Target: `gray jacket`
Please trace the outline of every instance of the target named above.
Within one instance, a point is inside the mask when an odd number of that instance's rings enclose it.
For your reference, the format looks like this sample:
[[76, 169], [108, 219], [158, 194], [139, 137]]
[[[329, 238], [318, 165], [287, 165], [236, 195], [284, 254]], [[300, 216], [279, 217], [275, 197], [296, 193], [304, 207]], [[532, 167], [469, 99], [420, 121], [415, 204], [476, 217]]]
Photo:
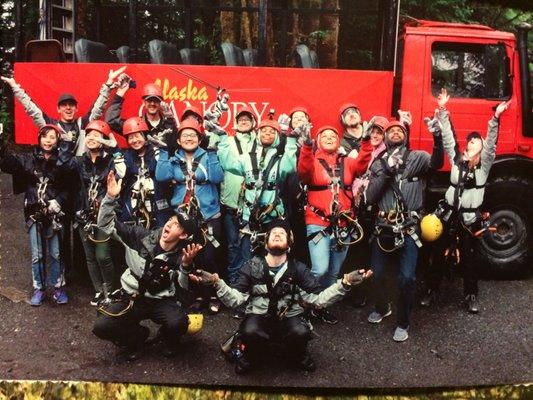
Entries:
[[41, 109], [19, 85], [13, 88], [14, 95], [24, 107], [26, 113], [33, 121], [35, 125], [39, 128], [47, 124], [53, 124], [58, 126], [67, 134], [71, 135], [75, 143], [74, 151], [76, 156], [81, 156], [85, 150], [85, 133], [84, 128], [90, 121], [99, 119], [103, 116], [104, 109], [112, 89], [104, 83], [99, 92], [99, 94], [94, 104], [84, 116], [77, 118], [73, 123], [65, 123], [50, 117], [41, 110]]
[[[289, 317], [300, 315], [305, 311], [301, 305], [305, 303], [320, 307], [326, 307], [341, 299], [349, 291], [342, 286], [341, 279], [324, 290], [307, 267], [301, 262], [295, 261], [285, 263], [281, 269], [273, 278], [273, 290], [279, 299], [277, 307], [278, 315], [289, 306], [284, 316]], [[263, 315], [268, 312], [269, 298], [265, 274], [266, 262], [264, 258], [256, 256], [243, 265], [238, 275], [234, 287], [229, 286], [221, 279], [215, 286], [218, 296], [225, 305], [232, 308], [236, 307], [248, 301], [245, 313]]]
[[[389, 168], [386, 161], [388, 156], [387, 151], [375, 158], [370, 167], [370, 174], [369, 183], [365, 193], [366, 201], [369, 205], [378, 204], [379, 210], [387, 212], [396, 208], [397, 200], [392, 185], [395, 179], [403, 196], [408, 211], [413, 211], [420, 212], [424, 205], [425, 192], [427, 176], [431, 173], [439, 169], [443, 166], [443, 153], [442, 138], [438, 135], [434, 140], [433, 150], [431, 155], [425, 151], [418, 150], [409, 152], [407, 157], [404, 161], [404, 170], [394, 171]], [[401, 155], [404, 159], [406, 147], [403, 147]]]
[[125, 246], [126, 252], [126, 260], [127, 268], [121, 277], [121, 286], [127, 293], [132, 294], [139, 293], [139, 282], [138, 278], [142, 277], [147, 261], [158, 258], [165, 261], [170, 265], [171, 269], [169, 272], [171, 284], [169, 288], [161, 291], [156, 294], [144, 293], [146, 297], [154, 298], [158, 299], [162, 298], [175, 296], [176, 292], [175, 282], [176, 278], [181, 288], [188, 289], [188, 276], [187, 272], [181, 269], [181, 252], [182, 246], [178, 246], [172, 250], [168, 252], [156, 255], [154, 251], [158, 243], [162, 229], [150, 230], [138, 225], [127, 225], [116, 220], [115, 209], [118, 205], [117, 199], [105, 195], [100, 207], [98, 217], [97, 224], [100, 229], [108, 235], [112, 235]]
[[[450, 178], [451, 185], [445, 193], [445, 200], [448, 205], [460, 212], [461, 218], [466, 225], [470, 225], [476, 221], [476, 214], [475, 210], [481, 206], [484, 198], [485, 187], [489, 174], [491, 168], [496, 156], [496, 147], [499, 129], [499, 120], [493, 117], [488, 121], [487, 137], [484, 141], [479, 164], [473, 171], [468, 171], [465, 164], [461, 169], [461, 156], [447, 110], [441, 110], [437, 113], [437, 117], [441, 125], [443, 140], [443, 145], [451, 165]], [[456, 192], [459, 181], [460, 172], [466, 174], [463, 178], [464, 188], [459, 195], [458, 201], [456, 207], [454, 207]], [[444, 215], [443, 219], [447, 221], [451, 214], [451, 210]]]

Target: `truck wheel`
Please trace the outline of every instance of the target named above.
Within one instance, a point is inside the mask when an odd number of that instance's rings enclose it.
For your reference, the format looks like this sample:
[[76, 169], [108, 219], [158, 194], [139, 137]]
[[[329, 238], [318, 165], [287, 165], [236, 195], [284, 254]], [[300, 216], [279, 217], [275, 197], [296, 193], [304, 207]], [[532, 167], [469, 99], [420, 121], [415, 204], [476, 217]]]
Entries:
[[487, 267], [487, 275], [493, 278], [508, 279], [516, 279], [521, 278], [531, 272], [529, 261], [532, 251], [533, 235], [532, 222], [529, 217], [533, 208], [532, 200], [533, 188], [533, 183], [524, 178], [512, 176], [508, 177], [498, 177], [486, 187], [484, 210], [491, 212], [491, 226], [496, 227], [496, 232], [487, 232], [481, 241], [481, 253]]

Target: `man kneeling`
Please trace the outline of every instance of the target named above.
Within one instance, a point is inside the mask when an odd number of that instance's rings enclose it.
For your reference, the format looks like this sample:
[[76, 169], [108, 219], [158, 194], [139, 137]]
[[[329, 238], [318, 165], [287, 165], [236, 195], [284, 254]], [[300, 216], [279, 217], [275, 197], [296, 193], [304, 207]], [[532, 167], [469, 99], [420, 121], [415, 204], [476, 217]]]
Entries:
[[349, 273], [324, 290], [305, 265], [289, 257], [289, 248], [292, 243], [292, 234], [285, 220], [274, 220], [269, 225], [265, 239], [266, 256], [256, 256], [243, 265], [232, 288], [216, 275], [198, 269], [189, 275], [190, 279], [206, 285], [214, 285], [218, 296], [227, 307], [234, 308], [247, 302], [246, 315], [239, 328], [241, 339], [244, 345], [244, 353], [235, 366], [235, 371], [240, 374], [247, 372], [260, 358], [261, 352], [275, 337], [285, 346], [288, 360], [301, 369], [311, 371], [315, 369], [314, 363], [306, 350], [308, 342], [311, 338], [311, 331], [308, 323], [302, 316], [304, 311], [302, 304], [310, 304], [316, 307], [326, 307], [342, 298], [352, 285], [358, 284], [371, 275], [371, 271], [360, 270]]
[[134, 360], [147, 340], [150, 332], [147, 327], [140, 325], [141, 320], [150, 319], [161, 326], [159, 333], [164, 344], [164, 356], [175, 356], [180, 337], [186, 333], [189, 323], [189, 319], [184, 309], [176, 303], [175, 280], [185, 289], [188, 285], [188, 277], [184, 270], [190, 270], [193, 266], [194, 257], [202, 247], [198, 242], [202, 236], [196, 223], [187, 214], [179, 213], [171, 217], [162, 228], [149, 230], [139, 225], [126, 225], [116, 220], [115, 209], [120, 191], [120, 182], [116, 182], [114, 173], [110, 171], [107, 181], [107, 194], [100, 207], [98, 218], [98, 227], [124, 244], [126, 251], [126, 260], [127, 268], [121, 277], [121, 294], [107, 303], [98, 305], [99, 315], [93, 327], [93, 333], [101, 339], [108, 340], [123, 348], [124, 356], [127, 360]]

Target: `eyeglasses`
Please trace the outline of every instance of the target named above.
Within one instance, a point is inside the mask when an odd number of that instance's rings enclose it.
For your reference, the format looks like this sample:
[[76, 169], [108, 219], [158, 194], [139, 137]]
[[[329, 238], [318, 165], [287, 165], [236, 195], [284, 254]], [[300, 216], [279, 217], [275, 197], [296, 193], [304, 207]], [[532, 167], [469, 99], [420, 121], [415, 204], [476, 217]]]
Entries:
[[195, 133], [183, 133], [182, 135], [181, 133], [181, 138], [185, 139], [189, 139], [198, 138], [198, 135]]

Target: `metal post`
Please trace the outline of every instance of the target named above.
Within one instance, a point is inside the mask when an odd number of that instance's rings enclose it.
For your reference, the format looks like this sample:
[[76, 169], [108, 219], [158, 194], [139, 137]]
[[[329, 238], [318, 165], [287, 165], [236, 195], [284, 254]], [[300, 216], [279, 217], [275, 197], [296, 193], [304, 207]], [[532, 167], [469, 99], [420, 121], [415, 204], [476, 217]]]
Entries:
[[137, 49], [138, 49], [137, 38], [137, 0], [129, 0], [129, 43], [131, 54], [131, 59], [133, 62], [137, 61], [138, 54]]
[[258, 48], [258, 66], [265, 66], [267, 61], [267, 18], [268, 0], [259, 0], [259, 17]]

